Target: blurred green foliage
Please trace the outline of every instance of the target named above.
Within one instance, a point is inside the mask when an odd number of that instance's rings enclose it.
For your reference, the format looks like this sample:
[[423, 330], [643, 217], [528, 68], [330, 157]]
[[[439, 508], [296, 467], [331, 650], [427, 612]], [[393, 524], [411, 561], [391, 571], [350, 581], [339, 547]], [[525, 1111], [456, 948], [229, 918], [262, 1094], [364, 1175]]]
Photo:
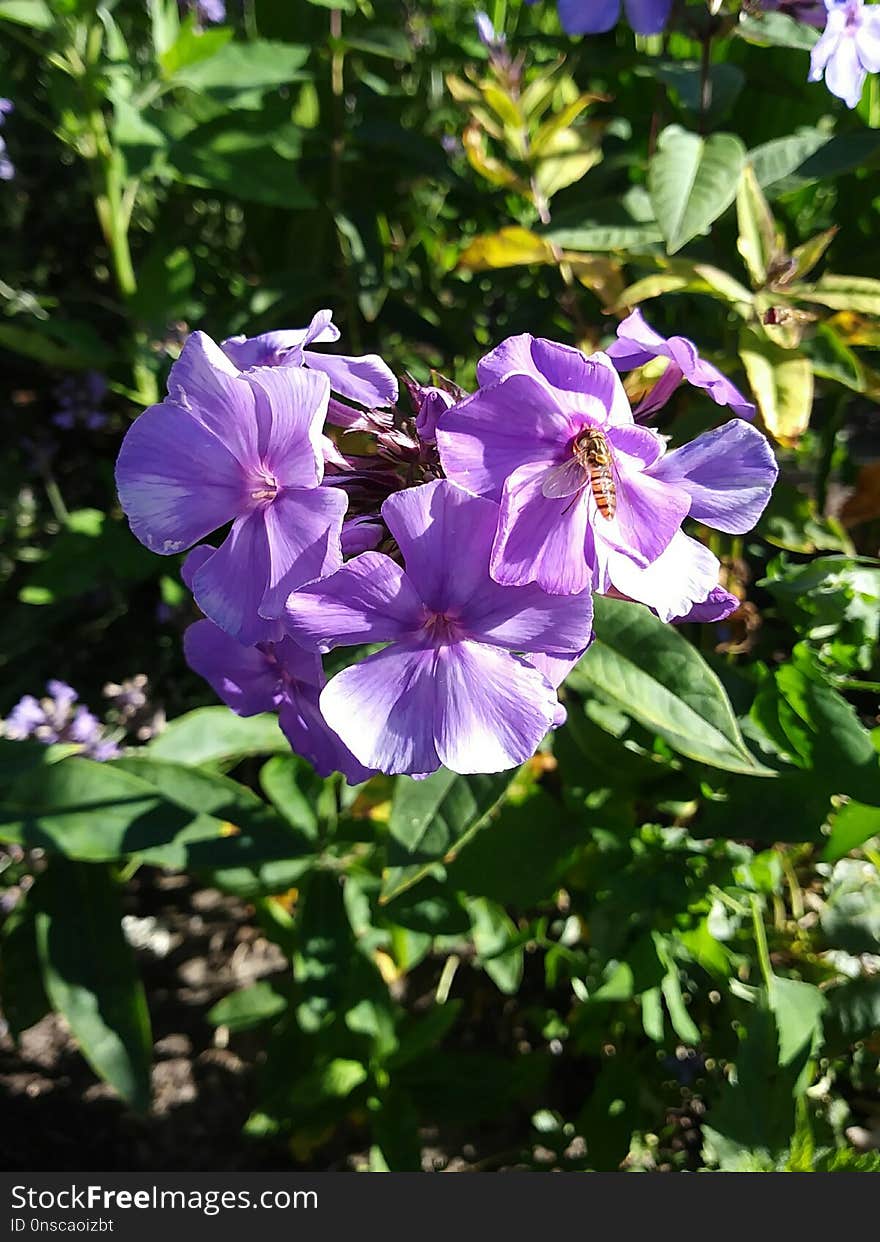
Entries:
[[[551, 5], [489, 4], [508, 41], [503, 59], [478, 42], [470, 3], [228, 1], [229, 24], [204, 29], [173, 0], [8, 0], [0, 3], [0, 93], [16, 103], [3, 131], [17, 174], [0, 192], [4, 256], [0, 303], [5, 449], [0, 465], [3, 709], [60, 675], [95, 704], [102, 684], [144, 672], [172, 723], [136, 734], [122, 758], [101, 765], [60, 747], [0, 739], [2, 884], [11, 899], [0, 936], [3, 1012], [14, 1037], [56, 1007], [92, 1066], [137, 1110], [149, 1106], [149, 1007], [120, 923], [124, 885], [140, 866], [182, 871], [247, 901], [290, 969], [220, 1000], [208, 1017], [232, 1037], [255, 1031], [266, 1053], [250, 1136], [284, 1138], [293, 1165], [321, 1168], [327, 1146], [346, 1133], [374, 1170], [421, 1168], [426, 1133], [499, 1127], [506, 1150], [482, 1167], [877, 1171], [880, 1116], [880, 732], [877, 728], [880, 493], [876, 424], [880, 322], [877, 82], [853, 115], [806, 81], [808, 32], [778, 15], [708, 15], [693, 5], [665, 38], [635, 40], [626, 27], [590, 40], [565, 39]], [[129, 536], [114, 497], [112, 463], [128, 421], [156, 396], [188, 330], [200, 326], [216, 337], [304, 324], [319, 306], [333, 306], [350, 352], [372, 349], [421, 379], [434, 367], [466, 387], [482, 351], [521, 330], [597, 348], [613, 336], [615, 319], [642, 302], [658, 330], [683, 333], [753, 393], [779, 454], [782, 478], [758, 530], [738, 540], [704, 531], [743, 607], [722, 626], [669, 628], [628, 602], [598, 601], [596, 643], [563, 688], [569, 721], [521, 771], [494, 777], [377, 778], [356, 790], [320, 780], [288, 750], [273, 718], [234, 718], [183, 665], [180, 635], [194, 614], [173, 563], [152, 558]], [[109, 384], [98, 423], [56, 424], [58, 382], [96, 370]], [[716, 407], [694, 390], [677, 393], [664, 429], [677, 443], [712, 425]]]

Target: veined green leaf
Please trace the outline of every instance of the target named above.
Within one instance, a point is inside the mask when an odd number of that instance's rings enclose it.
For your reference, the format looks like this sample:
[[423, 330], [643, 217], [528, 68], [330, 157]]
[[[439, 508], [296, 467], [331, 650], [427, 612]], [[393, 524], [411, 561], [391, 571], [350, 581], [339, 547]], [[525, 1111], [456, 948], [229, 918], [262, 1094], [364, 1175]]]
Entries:
[[566, 680], [575, 689], [587, 690], [614, 703], [649, 729], [661, 735], [681, 754], [710, 766], [753, 775], [774, 775], [751, 756], [745, 745], [729, 701], [717, 677], [697, 651], [679, 632], [662, 622], [642, 605], [596, 596], [594, 622], [595, 642]]
[[707, 139], [672, 124], [661, 133], [656, 152], [649, 166], [648, 185], [657, 220], [666, 240], [669, 254], [675, 253], [694, 237], [708, 228], [733, 202], [746, 152], [741, 140], [733, 134], [715, 134]]

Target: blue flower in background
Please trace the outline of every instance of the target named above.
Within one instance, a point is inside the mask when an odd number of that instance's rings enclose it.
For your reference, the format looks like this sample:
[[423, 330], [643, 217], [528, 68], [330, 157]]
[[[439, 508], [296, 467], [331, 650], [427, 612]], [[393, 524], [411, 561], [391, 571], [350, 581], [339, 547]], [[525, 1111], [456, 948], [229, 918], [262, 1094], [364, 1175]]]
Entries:
[[828, 16], [824, 32], [812, 50], [809, 81], [818, 81], [824, 76], [826, 85], [831, 93], [845, 102], [849, 108], [855, 108], [859, 103], [867, 74], [880, 71], [880, 6], [864, 6], [860, 0], [825, 0]]
[[[558, 0], [558, 13], [563, 28], [569, 35], [602, 33], [612, 29], [621, 17], [621, 0]], [[672, 0], [622, 0], [627, 22], [636, 33], [646, 35], [663, 32], [669, 17]]]

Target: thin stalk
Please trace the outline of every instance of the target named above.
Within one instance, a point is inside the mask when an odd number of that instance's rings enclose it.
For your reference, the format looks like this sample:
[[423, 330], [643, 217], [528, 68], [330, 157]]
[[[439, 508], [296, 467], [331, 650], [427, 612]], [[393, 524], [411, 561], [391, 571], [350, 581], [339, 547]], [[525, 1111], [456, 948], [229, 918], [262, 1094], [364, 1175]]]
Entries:
[[768, 945], [761, 907], [756, 895], [752, 894], [750, 900], [755, 940], [759, 965], [763, 981], [769, 992], [772, 985], [774, 975], [770, 958]]

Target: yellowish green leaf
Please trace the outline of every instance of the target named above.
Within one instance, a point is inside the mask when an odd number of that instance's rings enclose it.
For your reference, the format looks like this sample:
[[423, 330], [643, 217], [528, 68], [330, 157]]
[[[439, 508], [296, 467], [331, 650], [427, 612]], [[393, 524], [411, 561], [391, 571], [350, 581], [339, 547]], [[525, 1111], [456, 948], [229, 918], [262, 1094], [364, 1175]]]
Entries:
[[480, 235], [471, 241], [460, 256], [459, 266], [467, 270], [476, 271], [532, 264], [556, 264], [560, 254], [550, 243], [524, 228], [517, 226], [510, 226], [491, 234]]
[[786, 445], [794, 445], [809, 425], [813, 396], [813, 373], [810, 361], [807, 357], [781, 348], [755, 332], [747, 330], [740, 335], [740, 354], [767, 431], [780, 443]]
[[766, 281], [772, 259], [779, 246], [777, 225], [751, 165], [747, 163], [742, 170], [737, 190], [737, 212], [739, 231], [737, 248], [744, 261], [753, 284], [760, 288]]

